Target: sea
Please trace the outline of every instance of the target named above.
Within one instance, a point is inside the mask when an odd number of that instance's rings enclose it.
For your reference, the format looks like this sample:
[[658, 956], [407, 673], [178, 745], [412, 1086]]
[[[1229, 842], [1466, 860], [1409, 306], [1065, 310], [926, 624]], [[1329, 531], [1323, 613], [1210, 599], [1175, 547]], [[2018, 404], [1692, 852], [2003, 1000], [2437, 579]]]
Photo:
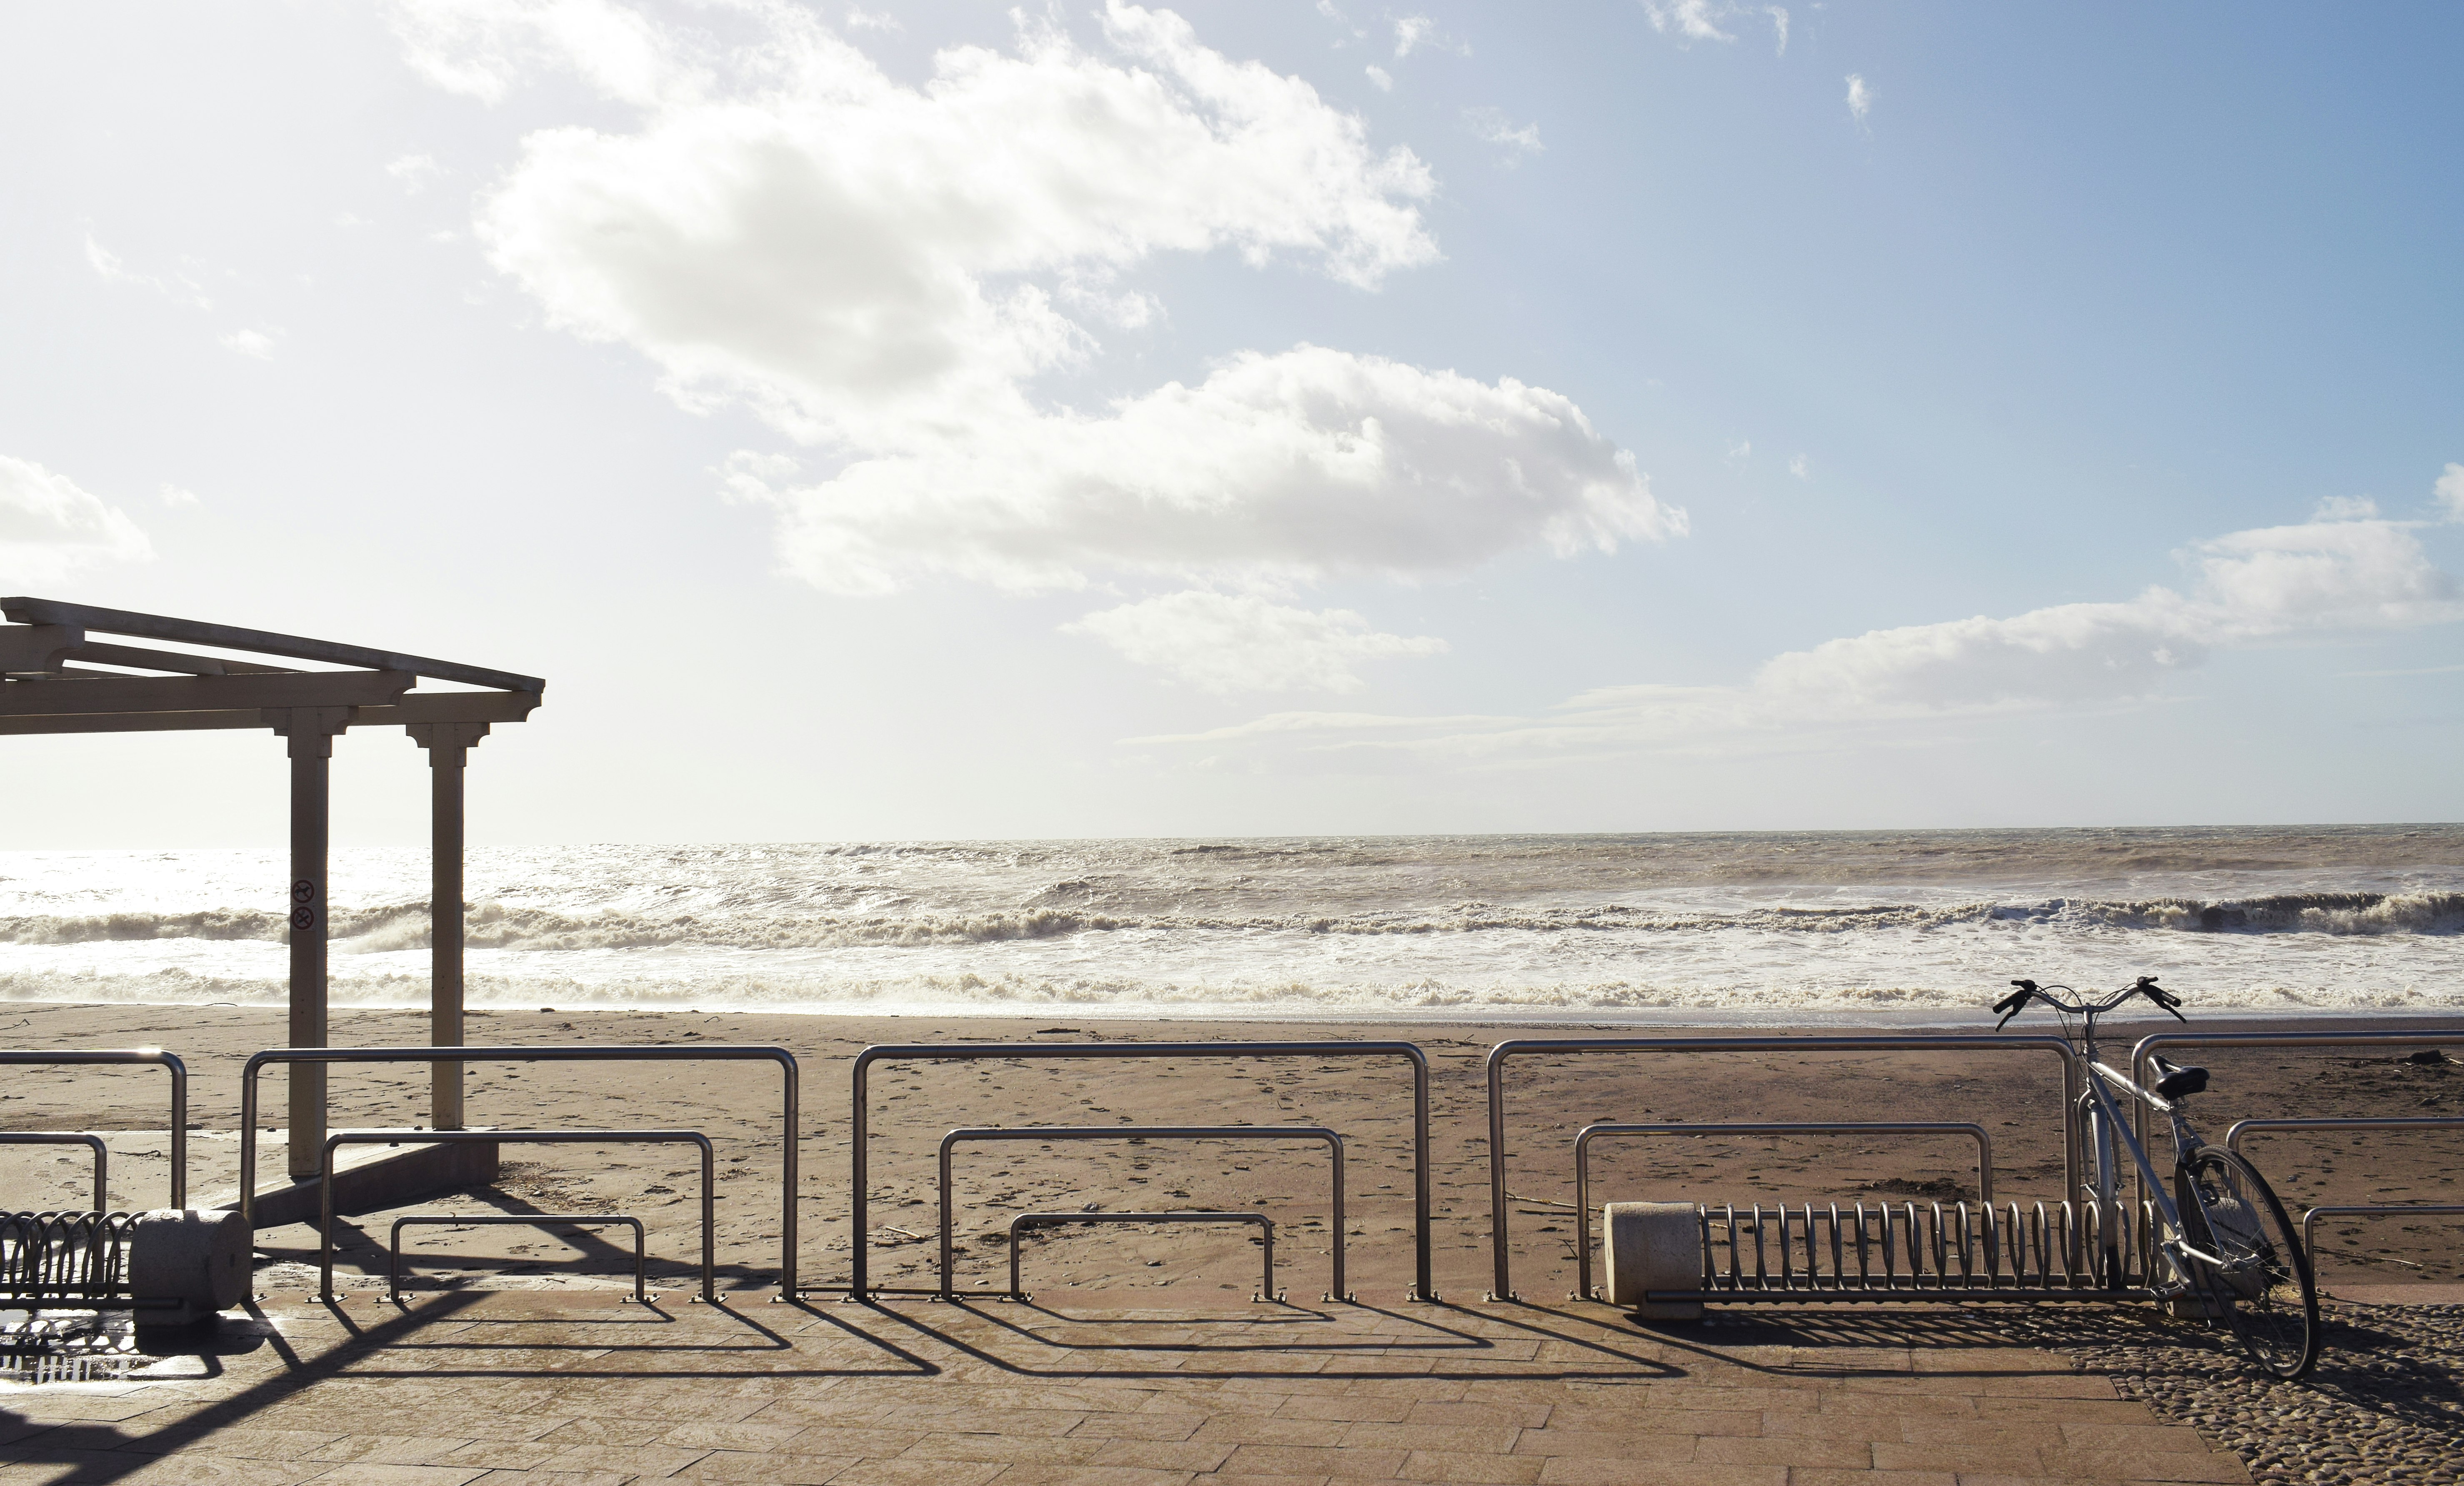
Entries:
[[[2092, 990], [2150, 973], [2201, 1008], [2267, 1012], [2433, 1011], [2464, 1004], [2464, 824], [2270, 827], [481, 847], [468, 854], [468, 986], [474, 1006], [1145, 1016], [1160, 1015], [1345, 1018], [1855, 1021], [1914, 1012], [1967, 1020], [2018, 975]], [[286, 857], [278, 849], [0, 852], [0, 999], [273, 1006], [286, 997]], [[424, 1006], [429, 991], [428, 857], [421, 849], [336, 852], [330, 991], [337, 1006]]]

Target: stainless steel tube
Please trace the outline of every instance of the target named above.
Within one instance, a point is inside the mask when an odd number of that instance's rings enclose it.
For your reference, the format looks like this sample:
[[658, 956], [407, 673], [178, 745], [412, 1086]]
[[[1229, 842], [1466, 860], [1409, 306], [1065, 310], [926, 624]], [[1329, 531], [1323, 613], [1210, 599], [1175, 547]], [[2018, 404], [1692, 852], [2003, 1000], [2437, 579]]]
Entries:
[[0, 1065], [34, 1066], [158, 1065], [165, 1069], [171, 1080], [169, 1147], [169, 1207], [178, 1209], [187, 1207], [187, 1074], [184, 1063], [175, 1054], [160, 1049], [0, 1050]]
[[99, 1135], [76, 1132], [0, 1132], [0, 1145], [84, 1145], [90, 1147], [93, 1159], [93, 1212], [99, 1213], [108, 1212], [108, 1151], [103, 1139]]

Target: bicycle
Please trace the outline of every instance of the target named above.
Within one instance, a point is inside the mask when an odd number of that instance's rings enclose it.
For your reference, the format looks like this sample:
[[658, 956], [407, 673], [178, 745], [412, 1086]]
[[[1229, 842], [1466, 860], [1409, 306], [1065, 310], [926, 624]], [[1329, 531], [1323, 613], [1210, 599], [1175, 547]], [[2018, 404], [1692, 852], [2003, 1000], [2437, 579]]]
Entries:
[[[2115, 1213], [2121, 1169], [2116, 1147], [2125, 1148], [2155, 1206], [2160, 1253], [2170, 1274], [2149, 1274], [2147, 1283], [2161, 1300], [2202, 1300], [2210, 1317], [2222, 1317], [2251, 1358], [2266, 1372], [2290, 1382], [2308, 1374], [2319, 1356], [2321, 1324], [2313, 1268], [2286, 1211], [2261, 1174], [2239, 1153], [2205, 1143], [2185, 1116], [2182, 1102], [2209, 1087], [2208, 1069], [2176, 1065], [2159, 1056], [2151, 1060], [2159, 1076], [2149, 1090], [2099, 1060], [2096, 1043], [2097, 1019], [2140, 995], [2181, 1021], [2180, 999], [2145, 975], [2131, 986], [2091, 1004], [2069, 987], [2014, 979], [2015, 992], [1993, 1005], [2004, 1027], [2034, 999], [2061, 1015], [2065, 1038], [2073, 1038], [2069, 1017], [2085, 1018], [2078, 1039], [2089, 1079], [2072, 1112], [2092, 1174], [2079, 1193]], [[2175, 1147], [2173, 1181], [2163, 1182], [2115, 1099], [2119, 1092], [2169, 1120]], [[2108, 1241], [2103, 1258], [2108, 1285], [2121, 1286], [2120, 1256]]]

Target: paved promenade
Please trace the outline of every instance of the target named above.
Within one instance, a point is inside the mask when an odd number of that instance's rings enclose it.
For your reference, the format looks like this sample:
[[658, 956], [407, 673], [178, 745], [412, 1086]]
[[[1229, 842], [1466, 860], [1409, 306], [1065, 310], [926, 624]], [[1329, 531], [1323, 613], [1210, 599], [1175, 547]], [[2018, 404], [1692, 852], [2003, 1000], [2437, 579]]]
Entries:
[[1369, 1304], [1135, 1310], [1121, 1294], [1008, 1302], [780, 1305], [752, 1295], [724, 1309], [666, 1298], [648, 1308], [616, 1303], [613, 1291], [433, 1294], [400, 1311], [360, 1291], [337, 1313], [299, 1296], [275, 1297], [199, 1355], [169, 1356], [140, 1377], [0, 1389], [0, 1486], [74, 1482], [363, 1486], [615, 1486], [626, 1481], [1166, 1486], [1195, 1481], [1286, 1486], [1362, 1479], [1490, 1483], [1679, 1482], [1700, 1486], [2015, 1486], [2022, 1482], [2246, 1482], [2243, 1467], [2053, 1354], [2006, 1344], [1985, 1318], [1948, 1311], [1744, 1317], [1711, 1325], [1647, 1330], [1600, 1306]]

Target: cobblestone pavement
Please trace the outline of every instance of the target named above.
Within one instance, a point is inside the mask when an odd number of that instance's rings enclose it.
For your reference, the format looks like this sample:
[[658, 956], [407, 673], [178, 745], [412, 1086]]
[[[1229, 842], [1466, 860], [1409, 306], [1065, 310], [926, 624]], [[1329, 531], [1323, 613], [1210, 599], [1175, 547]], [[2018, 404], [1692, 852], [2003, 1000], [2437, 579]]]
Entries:
[[2084, 1368], [2110, 1375], [2123, 1396], [2145, 1401], [2161, 1420], [2189, 1425], [2248, 1464], [2255, 1480], [2342, 1486], [2455, 1481], [2464, 1477], [2464, 1304], [2399, 1305], [2328, 1301], [2321, 1360], [2311, 1377], [2299, 1384], [2283, 1384], [2247, 1367], [2230, 1337], [2201, 1324], [2168, 1322], [2150, 1308], [2087, 1310], [2031, 1319], [2016, 1333], [2060, 1350]]
[[1100, 1302], [839, 1304], [621, 1305], [601, 1295], [453, 1292], [424, 1297], [403, 1311], [361, 1294], [335, 1312], [293, 1295], [225, 1325], [210, 1344], [151, 1362], [55, 1356], [43, 1366], [95, 1378], [0, 1388], [0, 1486], [38, 1482], [322, 1483], [326, 1486], [576, 1486], [638, 1480], [1130, 1486], [1204, 1481], [1269, 1486], [1364, 1478], [1501, 1483], [1683, 1481], [1691, 1486], [2013, 1486], [2023, 1481], [2246, 1482], [2241, 1463], [2057, 1355], [2011, 1344], [1999, 1325], [1952, 1310], [1861, 1316], [1748, 1317], [1654, 1332], [1600, 1306], [1365, 1304], [1159, 1311]]

